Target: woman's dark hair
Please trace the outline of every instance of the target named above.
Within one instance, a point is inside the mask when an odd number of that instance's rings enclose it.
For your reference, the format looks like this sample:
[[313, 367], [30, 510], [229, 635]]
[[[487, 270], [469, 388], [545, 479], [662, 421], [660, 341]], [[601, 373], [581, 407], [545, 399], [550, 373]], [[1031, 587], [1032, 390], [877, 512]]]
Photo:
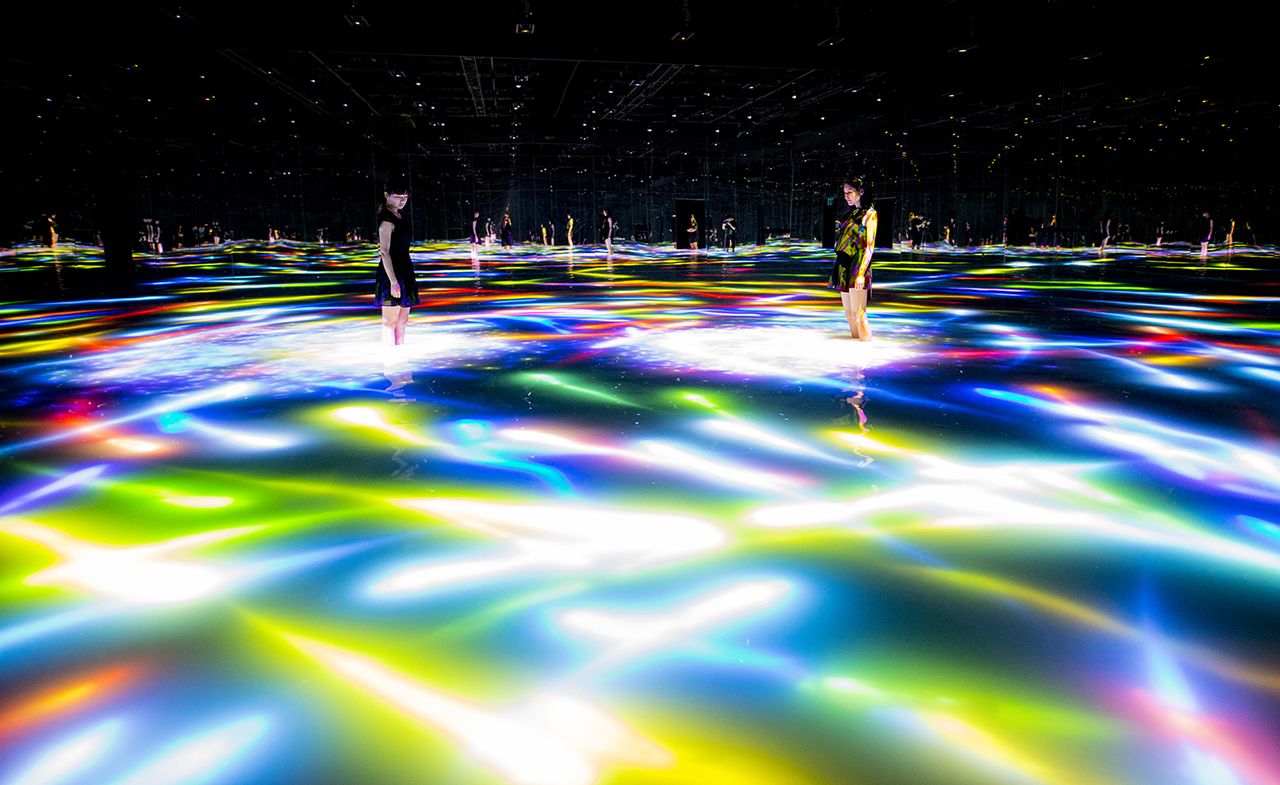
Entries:
[[859, 175], [852, 175], [845, 177], [842, 184], [847, 184], [857, 190], [865, 192], [867, 190], [866, 185], [865, 178]]
[[409, 181], [404, 175], [391, 175], [386, 180], [383, 189], [385, 193], [396, 194], [405, 194], [409, 193]]
[[[402, 175], [392, 175], [385, 178], [383, 191], [387, 194], [409, 194], [409, 183], [407, 178]], [[375, 212], [379, 213], [387, 207], [385, 196], [381, 196], [376, 200]]]

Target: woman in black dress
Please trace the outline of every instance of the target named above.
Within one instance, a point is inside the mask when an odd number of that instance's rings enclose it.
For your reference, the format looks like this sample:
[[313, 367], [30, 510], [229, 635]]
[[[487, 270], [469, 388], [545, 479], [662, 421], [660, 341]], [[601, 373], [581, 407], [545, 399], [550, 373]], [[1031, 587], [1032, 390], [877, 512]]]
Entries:
[[1201, 257], [1207, 257], [1209, 244], [1212, 242], [1214, 225], [1210, 212], [1207, 209], [1202, 211], [1202, 217], [1200, 235]]
[[726, 216], [722, 223], [722, 230], [724, 241], [724, 248], [729, 251], [736, 251], [736, 236], [737, 230], [735, 217], [730, 216]]
[[608, 209], [601, 209], [603, 220], [601, 228], [607, 255], [611, 256], [612, 252], [612, 246], [614, 223]]
[[477, 254], [478, 248], [481, 241], [480, 236], [480, 212], [474, 209], [471, 224], [471, 232], [470, 241], [471, 251], [473, 256]]
[[382, 311], [383, 345], [402, 345], [411, 307], [419, 304], [419, 295], [409, 250], [413, 238], [408, 221], [401, 213], [409, 196], [408, 181], [402, 177], [391, 177], [385, 183], [383, 204], [377, 217], [380, 261], [376, 275], [375, 298]]

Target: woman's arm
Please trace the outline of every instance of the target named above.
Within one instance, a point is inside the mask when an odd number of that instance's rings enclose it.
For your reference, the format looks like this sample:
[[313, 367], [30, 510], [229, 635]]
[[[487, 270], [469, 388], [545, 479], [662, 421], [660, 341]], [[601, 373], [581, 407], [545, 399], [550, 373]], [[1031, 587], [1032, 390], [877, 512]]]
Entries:
[[875, 240], [878, 223], [878, 216], [873, 208], [864, 218], [866, 248], [855, 278], [855, 287], [863, 285], [866, 273], [869, 268], [875, 248]]
[[390, 283], [392, 297], [400, 297], [400, 285], [393, 266], [390, 255], [390, 241], [395, 226], [389, 221], [382, 221], [379, 226], [379, 245], [381, 261]]

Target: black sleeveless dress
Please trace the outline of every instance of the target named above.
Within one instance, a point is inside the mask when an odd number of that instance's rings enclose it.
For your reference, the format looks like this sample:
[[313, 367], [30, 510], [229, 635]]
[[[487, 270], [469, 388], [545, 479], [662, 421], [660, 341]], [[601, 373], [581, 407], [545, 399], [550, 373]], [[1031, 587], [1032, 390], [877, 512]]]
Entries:
[[375, 300], [379, 306], [396, 306], [405, 307], [417, 305], [419, 301], [419, 293], [409, 250], [412, 242], [412, 235], [406, 218], [394, 214], [385, 209], [378, 214], [378, 227], [384, 222], [392, 223], [393, 229], [389, 244], [389, 252], [393, 268], [401, 290], [400, 298], [392, 297], [390, 282], [380, 255], [378, 259], [375, 289]]

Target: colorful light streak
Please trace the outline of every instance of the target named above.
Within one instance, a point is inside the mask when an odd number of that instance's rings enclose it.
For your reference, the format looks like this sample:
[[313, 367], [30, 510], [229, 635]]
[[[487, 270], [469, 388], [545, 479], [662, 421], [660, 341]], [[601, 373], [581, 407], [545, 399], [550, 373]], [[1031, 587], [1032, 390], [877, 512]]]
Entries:
[[590, 570], [628, 571], [691, 558], [717, 550], [729, 543], [727, 534], [708, 522], [684, 516], [612, 511], [608, 509], [557, 505], [517, 505], [437, 498], [433, 499], [397, 499], [397, 503], [507, 543], [515, 552], [497, 557], [430, 562], [416, 566], [401, 567], [376, 581], [369, 589], [376, 595], [394, 594], [530, 571], [552, 570], [567, 571]]
[[807, 486], [810, 482], [802, 476], [770, 474], [732, 463], [727, 457], [697, 454], [678, 445], [656, 441], [639, 442], [634, 449], [629, 449], [590, 443], [559, 435], [526, 428], [502, 430], [501, 435], [511, 441], [550, 449], [552, 454], [561, 453], [613, 456], [626, 459], [636, 464], [661, 466], [680, 475], [714, 483], [749, 489], [758, 488], [785, 493], [787, 488]]
[[254, 388], [252, 383], [240, 382], [229, 384], [204, 392], [180, 396], [131, 414], [46, 437], [5, 447], [0, 447], [0, 454], [10, 454], [90, 434], [102, 429], [125, 423], [171, 413], [184, 409], [247, 397]]
[[259, 714], [244, 717], [172, 742], [167, 748], [125, 775], [113, 781], [110, 785], [179, 785], [185, 783], [211, 784], [226, 781], [231, 775], [242, 775], [241, 768], [252, 750], [269, 738], [273, 722], [268, 716]]
[[120, 665], [107, 668], [47, 687], [34, 695], [11, 699], [0, 713], [0, 740], [29, 731], [33, 728], [84, 709], [113, 695], [138, 679], [141, 670], [135, 666]]
[[222, 441], [255, 449], [279, 449], [290, 446], [291, 442], [286, 439], [218, 426], [205, 422], [185, 413], [168, 413], [157, 419], [163, 432], [168, 433], [179, 433], [186, 430], [190, 430], [214, 437]]
[[[592, 760], [572, 743], [585, 741], [590, 749], [610, 751], [623, 747], [625, 757], [649, 760], [655, 757], [647, 743], [634, 753], [623, 746], [617, 722], [591, 723], [591, 735], [566, 740], [548, 732], [546, 723], [525, 722], [482, 709], [420, 683], [368, 657], [317, 641], [286, 633], [285, 638], [301, 651], [327, 667], [335, 674], [368, 691], [373, 695], [426, 724], [454, 738], [485, 766], [492, 769], [506, 781], [520, 785], [588, 785], [597, 781], [598, 771]], [[550, 707], [554, 713], [564, 714], [563, 704], [553, 703]], [[574, 722], [569, 725], [575, 731], [581, 730], [580, 723]]]
[[641, 655], [683, 643], [687, 638], [746, 616], [756, 615], [779, 604], [784, 597], [793, 592], [792, 584], [783, 580], [746, 582], [708, 595], [667, 611], [642, 615], [612, 613], [594, 610], [573, 610], [565, 612], [559, 619], [561, 626], [572, 632], [600, 640], [608, 644], [606, 649], [587, 666], [575, 675], [575, 680], [595, 677]]
[[43, 752], [22, 771], [8, 781], [6, 785], [57, 785], [71, 781], [79, 774], [92, 770], [92, 766], [104, 758], [108, 750], [118, 742], [124, 731], [123, 722], [119, 720], [107, 720], [83, 731]]
[[68, 586], [102, 597], [123, 602], [161, 605], [190, 602], [217, 592], [229, 584], [231, 578], [228, 572], [210, 566], [171, 557], [177, 553], [246, 536], [260, 531], [262, 527], [246, 527], [199, 533], [162, 542], [130, 547], [110, 547], [84, 541], [47, 526], [11, 518], [0, 522], [0, 532], [43, 545], [59, 556], [58, 563], [25, 577], [24, 584], [36, 586]]
[[404, 443], [421, 446], [433, 445], [439, 443], [390, 423], [382, 413], [369, 407], [359, 406], [346, 406], [333, 411], [333, 417], [347, 424], [370, 429], [384, 434]]

